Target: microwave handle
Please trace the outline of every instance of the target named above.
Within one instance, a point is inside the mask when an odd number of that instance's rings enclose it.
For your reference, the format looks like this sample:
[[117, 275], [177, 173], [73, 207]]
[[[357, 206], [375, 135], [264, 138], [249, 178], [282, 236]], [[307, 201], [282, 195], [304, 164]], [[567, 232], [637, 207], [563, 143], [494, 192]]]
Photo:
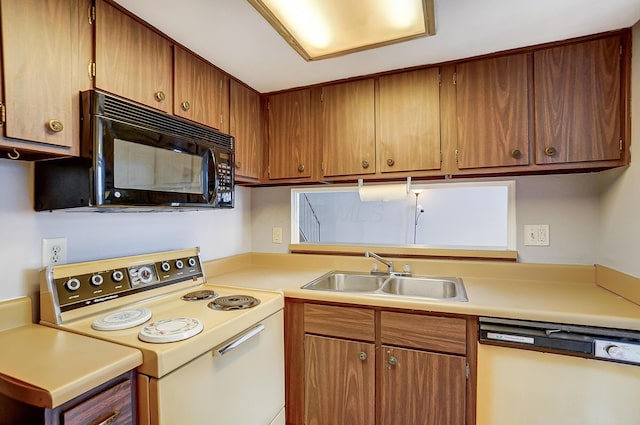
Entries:
[[218, 170], [215, 153], [214, 153], [213, 149], [207, 149], [206, 158], [206, 165], [203, 170], [206, 178], [205, 191], [205, 198], [208, 204], [212, 204], [216, 203], [218, 190], [219, 183], [219, 179]]

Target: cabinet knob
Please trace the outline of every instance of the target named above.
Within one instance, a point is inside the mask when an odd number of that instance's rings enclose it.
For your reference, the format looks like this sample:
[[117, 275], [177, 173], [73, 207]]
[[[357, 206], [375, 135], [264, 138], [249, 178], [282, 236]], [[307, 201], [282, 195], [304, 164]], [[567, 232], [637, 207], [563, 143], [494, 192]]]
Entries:
[[185, 101], [181, 103], [181, 107], [184, 111], [188, 111], [189, 110], [191, 106], [189, 102], [187, 101]]
[[368, 358], [367, 353], [363, 352], [360, 352], [359, 355], [359, 359], [363, 361], [367, 359]]
[[362, 166], [362, 168], [367, 169], [369, 166], [369, 162], [367, 160], [363, 160], [361, 164]]
[[155, 99], [159, 102], [164, 101], [166, 97], [164, 92], [162, 91], [158, 91], [154, 94]]
[[240, 169], [242, 165], [241, 161], [236, 161], [235, 166], [238, 169]]
[[394, 166], [395, 162], [394, 160], [390, 158], [389, 160], [388, 158], [386, 162], [389, 167], [390, 167]]
[[520, 159], [522, 157], [522, 153], [521, 150], [516, 148], [511, 151], [511, 156], [516, 159]]
[[397, 364], [397, 358], [395, 356], [391, 356], [387, 358], [387, 363], [391, 366], [396, 366]]
[[298, 171], [300, 172], [304, 172], [305, 168], [304, 164], [300, 164], [298, 167]]
[[545, 148], [545, 152], [544, 150], [545, 155], [550, 156], [551, 156], [555, 155], [557, 151], [556, 150], [553, 146]]
[[62, 132], [64, 128], [63, 123], [59, 120], [53, 119], [48, 122], [48, 127], [50, 131], [58, 133], [58, 132]]

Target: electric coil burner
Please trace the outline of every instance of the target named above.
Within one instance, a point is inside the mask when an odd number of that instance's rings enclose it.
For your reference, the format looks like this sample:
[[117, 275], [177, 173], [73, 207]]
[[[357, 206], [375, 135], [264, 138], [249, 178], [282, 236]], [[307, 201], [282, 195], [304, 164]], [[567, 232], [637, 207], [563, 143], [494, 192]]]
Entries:
[[190, 292], [180, 298], [186, 301], [195, 301], [208, 300], [216, 297], [219, 295], [215, 291], [211, 290], [200, 290], [196, 291]]
[[239, 310], [248, 309], [258, 305], [261, 301], [251, 296], [245, 295], [231, 295], [229, 296], [220, 297], [209, 303], [208, 307], [215, 310], [224, 310], [222, 311]]

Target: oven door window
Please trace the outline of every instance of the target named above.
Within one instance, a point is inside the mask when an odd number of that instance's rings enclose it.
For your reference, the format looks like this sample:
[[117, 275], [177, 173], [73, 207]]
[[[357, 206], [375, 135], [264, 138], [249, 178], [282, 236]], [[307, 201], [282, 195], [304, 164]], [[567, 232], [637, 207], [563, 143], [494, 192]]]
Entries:
[[114, 184], [116, 188], [161, 192], [168, 192], [199, 195], [205, 192], [203, 177], [205, 172], [203, 168], [203, 161], [201, 157], [178, 151], [161, 149], [146, 145], [134, 143], [116, 138], [114, 142], [114, 166], [113, 170]]

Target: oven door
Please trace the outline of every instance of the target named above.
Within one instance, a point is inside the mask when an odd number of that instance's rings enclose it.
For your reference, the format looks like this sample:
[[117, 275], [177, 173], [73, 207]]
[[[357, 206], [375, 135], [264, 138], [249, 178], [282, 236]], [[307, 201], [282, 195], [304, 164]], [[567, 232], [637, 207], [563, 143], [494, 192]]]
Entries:
[[215, 153], [210, 145], [181, 136], [165, 134], [155, 130], [151, 130], [103, 117], [94, 116], [94, 174], [97, 205], [141, 205], [164, 206], [203, 205], [213, 204], [217, 198], [218, 180], [218, 169]]
[[[284, 423], [284, 348], [283, 310], [248, 328], [255, 331], [252, 337], [243, 333], [234, 339], [235, 344], [224, 344], [223, 355], [219, 353], [221, 346], [202, 355], [168, 375], [158, 379], [150, 379], [150, 391], [152, 423], [160, 425], [173, 425], [178, 424], [201, 425], [221, 424], [228, 425], [278, 425]], [[157, 411], [157, 420], [153, 420], [154, 411]], [[255, 329], [261, 325], [265, 326], [263, 330]]]

